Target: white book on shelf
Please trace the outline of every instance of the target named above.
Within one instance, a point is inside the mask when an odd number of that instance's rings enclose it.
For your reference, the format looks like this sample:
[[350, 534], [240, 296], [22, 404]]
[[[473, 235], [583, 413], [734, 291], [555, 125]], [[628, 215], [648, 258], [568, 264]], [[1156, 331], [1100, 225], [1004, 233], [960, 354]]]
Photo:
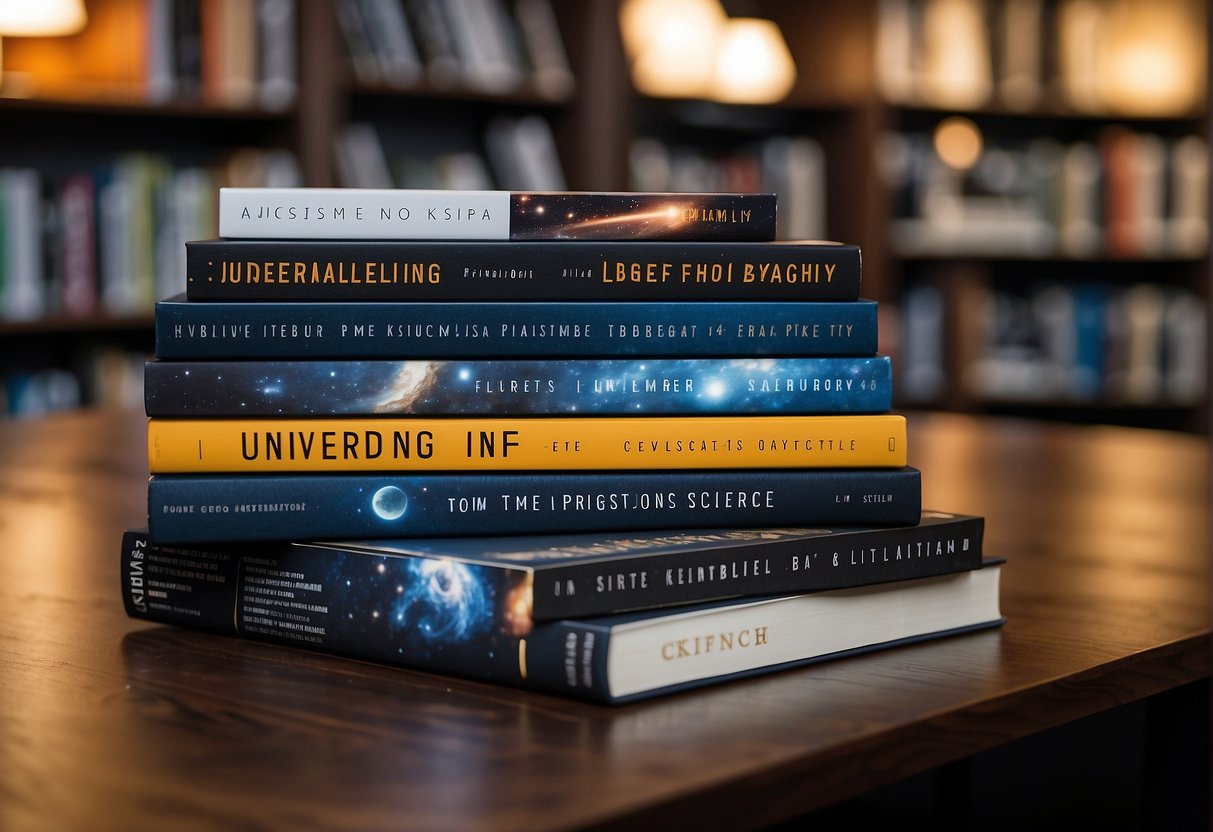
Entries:
[[1190, 135], [1174, 141], [1171, 146], [1169, 170], [1171, 199], [1167, 219], [1169, 248], [1174, 254], [1193, 257], [1207, 255], [1209, 243], [1209, 145], [1202, 136]]
[[1094, 254], [1102, 243], [1102, 208], [1101, 193], [1102, 165], [1099, 153], [1091, 142], [1076, 142], [1068, 147], [1062, 161], [1059, 213], [1060, 219], [1060, 245], [1064, 253], [1078, 257]]
[[298, 79], [296, 36], [297, 22], [295, 0], [257, 0], [257, 12], [259, 65], [258, 84], [258, 100], [263, 107], [272, 110], [285, 109], [295, 101], [297, 95]]
[[1125, 362], [1122, 394], [1129, 402], [1149, 404], [1158, 401], [1162, 394], [1162, 363], [1163, 327], [1166, 305], [1164, 292], [1154, 284], [1140, 283], [1127, 290], [1122, 297], [1125, 325]]
[[3, 291], [2, 313], [4, 318], [10, 320], [29, 320], [38, 318], [46, 312], [45, 281], [42, 246], [42, 226], [41, 175], [32, 168], [0, 168], [0, 196], [3, 200], [3, 225], [0, 229], [0, 238], [4, 243], [4, 280], [0, 287]]
[[1163, 324], [1166, 355], [1164, 382], [1164, 394], [1168, 401], [1184, 404], [1197, 404], [1205, 399], [1207, 391], [1208, 367], [1206, 304], [1191, 292], [1177, 290], [1167, 298]]
[[176, 79], [174, 63], [174, 0], [147, 0], [146, 5], [145, 29], [146, 47], [145, 89], [148, 102], [155, 104], [171, 100], [176, 92]]

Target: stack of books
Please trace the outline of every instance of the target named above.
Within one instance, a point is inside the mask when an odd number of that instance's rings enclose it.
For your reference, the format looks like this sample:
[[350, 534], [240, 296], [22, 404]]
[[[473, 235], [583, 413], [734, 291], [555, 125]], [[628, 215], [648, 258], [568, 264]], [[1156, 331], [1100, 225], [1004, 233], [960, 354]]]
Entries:
[[146, 365], [150, 528], [127, 532], [122, 552], [126, 609], [134, 616], [615, 703], [857, 651], [998, 624], [998, 565], [982, 563], [983, 518], [921, 511], [921, 472], [906, 465], [906, 419], [892, 412], [890, 361], [877, 353], [876, 303], [860, 299], [860, 253], [854, 245], [775, 241], [775, 196], [759, 194], [536, 193], [329, 189], [223, 189], [220, 194], [220, 239], [187, 243], [187, 294], [156, 305], [156, 359]]

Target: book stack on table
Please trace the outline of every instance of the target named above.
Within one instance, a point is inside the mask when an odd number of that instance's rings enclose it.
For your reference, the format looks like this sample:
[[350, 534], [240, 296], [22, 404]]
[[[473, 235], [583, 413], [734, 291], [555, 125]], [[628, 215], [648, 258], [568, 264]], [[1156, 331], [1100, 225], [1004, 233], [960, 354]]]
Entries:
[[860, 252], [854, 245], [775, 241], [775, 196], [757, 194], [535, 193], [305, 189], [221, 189], [219, 239], [187, 243], [187, 294], [156, 304], [156, 358], [146, 364], [150, 524], [123, 537], [124, 599], [131, 615], [613, 703], [845, 654], [998, 624], [998, 564], [982, 562], [982, 518], [921, 510], [921, 472], [906, 465], [906, 422], [892, 409], [890, 360], [877, 352], [876, 302], [860, 299]]

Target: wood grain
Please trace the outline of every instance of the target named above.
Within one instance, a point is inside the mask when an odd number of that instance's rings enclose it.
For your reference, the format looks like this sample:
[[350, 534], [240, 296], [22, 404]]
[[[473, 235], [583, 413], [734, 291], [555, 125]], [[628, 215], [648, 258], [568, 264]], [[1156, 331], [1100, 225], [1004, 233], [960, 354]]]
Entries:
[[955, 416], [911, 415], [911, 458], [923, 470], [926, 505], [987, 516], [987, 552], [1004, 556], [1004, 628], [805, 668], [617, 709], [128, 620], [120, 604], [117, 555], [121, 529], [144, 521], [146, 460], [142, 417], [95, 413], [0, 425], [0, 829], [456, 829], [529, 830], [643, 828], [759, 828], [977, 752], [1210, 676], [1207, 442], [1188, 435], [991, 421]]

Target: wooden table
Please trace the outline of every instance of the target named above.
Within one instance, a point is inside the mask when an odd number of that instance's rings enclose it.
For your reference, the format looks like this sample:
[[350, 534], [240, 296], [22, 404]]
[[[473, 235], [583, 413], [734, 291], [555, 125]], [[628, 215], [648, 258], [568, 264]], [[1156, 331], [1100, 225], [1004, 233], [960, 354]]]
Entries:
[[[774, 824], [921, 772], [937, 771], [1031, 735], [1045, 736], [1081, 718], [1207, 686], [1210, 669], [1209, 493], [1206, 440], [1192, 436], [1105, 428], [1059, 427], [941, 415], [911, 415], [911, 461], [923, 469], [926, 506], [987, 516], [987, 552], [1004, 556], [1003, 628], [766, 676], [617, 709], [127, 620], [119, 599], [118, 551], [121, 529], [144, 520], [144, 424], [139, 416], [87, 413], [0, 426], [0, 830], [412, 829], [754, 828]], [[1197, 750], [1171, 763], [1198, 772], [1208, 724], [1199, 704], [1175, 734]]]

